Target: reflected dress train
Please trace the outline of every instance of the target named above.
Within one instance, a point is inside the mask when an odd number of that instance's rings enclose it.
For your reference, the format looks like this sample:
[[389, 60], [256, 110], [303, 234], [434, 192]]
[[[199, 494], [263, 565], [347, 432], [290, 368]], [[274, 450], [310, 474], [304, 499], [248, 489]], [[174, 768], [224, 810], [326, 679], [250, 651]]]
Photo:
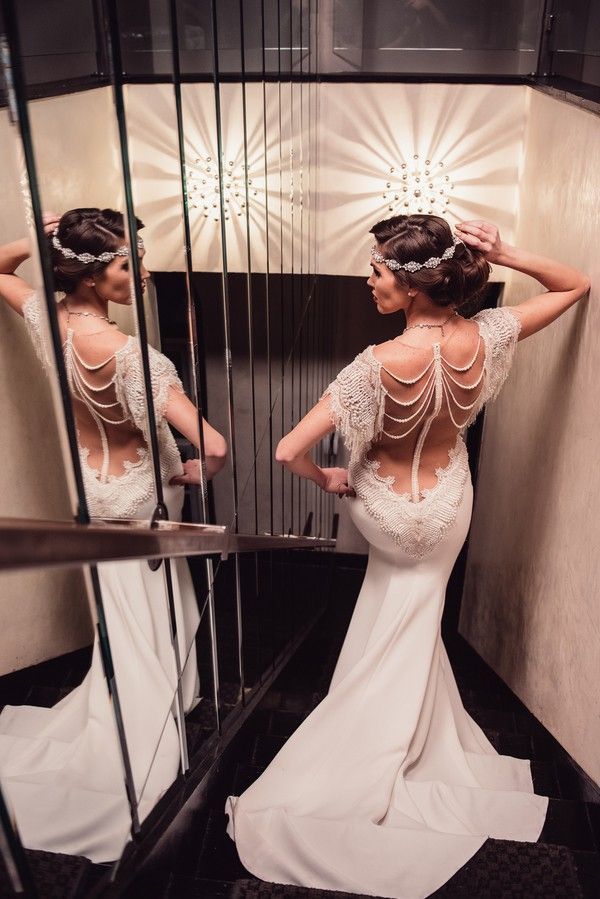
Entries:
[[[131, 824], [113, 709], [109, 697], [97, 637], [90, 667], [82, 683], [51, 708], [7, 705], [0, 716], [0, 781], [14, 811], [22, 842], [28, 848], [86, 856], [96, 863], [117, 859], [130, 835]], [[179, 739], [172, 705], [177, 680], [170, 634], [163, 566], [153, 572], [145, 560], [104, 563], [97, 565], [113, 662], [139, 810], [142, 821], [177, 776], [180, 763]], [[88, 447], [79, 447], [88, 508], [92, 517], [150, 519], [155, 507], [153, 474], [147, 447], [138, 448], [139, 462], [126, 463], [123, 475], [107, 474], [110, 446], [100, 417], [95, 413], [100, 435], [104, 434], [103, 468], [99, 475], [88, 463]], [[172, 520], [181, 520], [184, 487], [168, 485], [169, 478], [184, 471], [176, 444], [165, 417], [169, 388], [184, 390], [173, 365], [167, 358], [149, 346], [151, 372], [165, 499]], [[187, 560], [173, 559], [171, 565], [181, 660], [189, 659], [182, 682], [185, 709], [191, 708], [199, 690], [194, 639], [200, 617]], [[137, 342], [131, 337], [114, 355], [114, 388], [119, 416], [134, 424], [147, 439], [144, 385]], [[24, 319], [40, 360], [49, 368], [42, 328], [46, 313], [38, 294], [33, 294], [24, 305]], [[70, 328], [63, 348], [71, 390], [78, 399], [92, 370], [77, 351]]]
[[[452, 366], [434, 343], [432, 360], [424, 371], [429, 414], [416, 442], [411, 493], [402, 494], [392, 491], [393, 477], [378, 476], [378, 464], [366, 456], [374, 440], [385, 429], [395, 399], [382, 382], [382, 369], [396, 382], [411, 384], [387, 371], [369, 346], [328, 386], [332, 416], [350, 451], [349, 477], [357, 497], [348, 499], [352, 520], [370, 544], [367, 570], [327, 695], [291, 736], [267, 768], [243, 794], [226, 798], [227, 828], [244, 866], [259, 878], [273, 882], [402, 899], [423, 899], [440, 887], [475, 854], [488, 837], [533, 842], [540, 838], [549, 798], [534, 793], [529, 760], [499, 754], [463, 706], [441, 635], [441, 620], [447, 582], [470, 525], [474, 495], [463, 434], [485, 404], [496, 397], [510, 369], [520, 329], [519, 316], [505, 307], [475, 314], [484, 356], [480, 378], [468, 385], [461, 378], [476, 362], [462, 367]], [[418, 491], [419, 449], [453, 382], [469, 390], [482, 385], [458, 434], [446, 467], [436, 469], [437, 484]]]

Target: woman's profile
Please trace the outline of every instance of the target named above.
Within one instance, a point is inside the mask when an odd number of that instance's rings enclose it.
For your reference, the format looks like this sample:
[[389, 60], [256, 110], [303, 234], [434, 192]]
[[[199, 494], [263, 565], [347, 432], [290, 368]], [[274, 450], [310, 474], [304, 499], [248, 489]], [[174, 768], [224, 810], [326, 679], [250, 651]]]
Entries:
[[[404, 310], [408, 326], [400, 336], [379, 345], [368, 345], [328, 386], [321, 399], [280, 443], [275, 457], [293, 472], [346, 499], [352, 520], [370, 545], [367, 570], [327, 694], [293, 734], [266, 769], [242, 795], [227, 797], [228, 831], [247, 870], [271, 882], [403, 899], [420, 899], [436, 891], [490, 838], [536, 842], [545, 822], [549, 797], [534, 793], [530, 760], [499, 754], [463, 705], [441, 636], [441, 620], [447, 582], [470, 525], [474, 497], [464, 434], [484, 406], [496, 398], [508, 375], [518, 343], [551, 323], [588, 291], [589, 279], [571, 267], [503, 243], [496, 227], [485, 221], [460, 222], [453, 234], [446, 220], [432, 214], [393, 217], [374, 225], [369, 286], [380, 314]], [[460, 314], [466, 303], [481, 293], [489, 277], [491, 261], [531, 275], [548, 290], [515, 306], [481, 310], [468, 320]], [[310, 460], [310, 450], [332, 429], [339, 429], [350, 454], [348, 468], [321, 469]]]
[[[137, 341], [119, 330], [109, 317], [109, 302], [127, 306], [133, 302], [123, 215], [111, 209], [83, 208], [44, 217], [52, 260], [55, 289], [63, 295], [57, 305], [57, 317], [72, 400], [87, 505], [92, 518], [150, 519], [155, 507], [154, 477], [149, 453], [144, 380]], [[86, 856], [98, 863], [118, 858], [131, 828], [114, 720], [96, 638], [90, 669], [82, 683], [51, 709], [7, 706], [0, 716], [0, 773], [25, 847]], [[180, 754], [176, 723], [171, 710], [177, 681], [169, 628], [163, 567], [153, 572], [145, 560], [98, 564], [98, 571], [140, 818], [144, 818], [178, 773]], [[198, 448], [200, 441], [198, 410], [186, 396], [173, 363], [149, 345], [149, 358], [164, 496], [171, 520], [181, 520], [184, 484], [199, 482], [199, 462], [182, 463], [170, 425], [174, 426]], [[23, 318], [43, 366], [50, 367], [42, 333], [46, 314], [43, 297], [14, 272], [30, 253], [26, 239], [0, 247], [0, 294]], [[198, 681], [193, 640], [200, 618], [187, 560], [177, 559], [171, 562], [180, 656], [185, 666], [182, 683], [186, 711], [198, 700]], [[223, 437], [202, 419], [207, 475], [210, 479], [223, 465], [228, 448]], [[142, 240], [137, 247], [143, 289], [147, 278]]]

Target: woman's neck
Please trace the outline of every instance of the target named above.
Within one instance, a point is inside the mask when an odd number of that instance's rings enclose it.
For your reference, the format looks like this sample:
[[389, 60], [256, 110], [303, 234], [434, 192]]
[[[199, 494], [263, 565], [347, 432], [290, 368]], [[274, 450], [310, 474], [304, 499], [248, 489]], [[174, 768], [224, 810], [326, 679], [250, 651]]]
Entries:
[[77, 291], [71, 294], [66, 294], [63, 301], [67, 310], [73, 312], [88, 312], [103, 316], [108, 316], [108, 302], [102, 298], [95, 292], [90, 290], [85, 292]]
[[[406, 312], [406, 328], [415, 328], [419, 325], [432, 325], [437, 327], [430, 329], [433, 331], [444, 323], [450, 324], [455, 316], [455, 309], [452, 307], [444, 307], [446, 308], [432, 310], [422, 309], [410, 310]], [[421, 330], [430, 330], [424, 328]]]

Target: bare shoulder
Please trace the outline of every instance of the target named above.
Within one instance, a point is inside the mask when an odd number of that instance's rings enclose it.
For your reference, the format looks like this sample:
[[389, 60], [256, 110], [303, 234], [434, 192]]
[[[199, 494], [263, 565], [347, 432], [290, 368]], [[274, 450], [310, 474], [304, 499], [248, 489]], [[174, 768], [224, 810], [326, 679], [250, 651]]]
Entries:
[[[390, 368], [395, 372], [399, 372], [409, 378], [423, 371], [424, 366], [433, 359], [435, 341], [425, 338], [422, 344], [412, 343], [420, 337], [405, 340], [403, 334], [395, 338], [377, 345], [373, 346], [373, 356], [386, 368]], [[461, 318], [449, 334], [441, 338], [440, 342], [442, 354], [456, 364], [461, 364], [471, 358], [479, 340], [479, 331], [476, 321]]]
[[[425, 366], [433, 359], [433, 351], [432, 346], [426, 347], [419, 347], [406, 345], [398, 338], [372, 346], [372, 354], [381, 367], [382, 371], [409, 380], [420, 374]], [[387, 386], [393, 383], [385, 373], [382, 379]]]
[[89, 363], [94, 364], [101, 361], [123, 349], [129, 342], [134, 343], [133, 339], [128, 335], [117, 329], [110, 327], [102, 331], [86, 332], [79, 331], [74, 333], [74, 341], [77, 349], [86, 359]]

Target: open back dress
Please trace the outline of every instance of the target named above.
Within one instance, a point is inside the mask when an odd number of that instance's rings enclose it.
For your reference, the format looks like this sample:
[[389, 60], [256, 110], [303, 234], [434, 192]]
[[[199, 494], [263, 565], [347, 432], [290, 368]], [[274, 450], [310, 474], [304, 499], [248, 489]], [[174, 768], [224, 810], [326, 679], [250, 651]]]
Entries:
[[[6, 705], [0, 716], [0, 783], [14, 811], [22, 842], [27, 848], [85, 856], [97, 863], [117, 859], [130, 836], [131, 822], [113, 707], [110, 701], [97, 637], [90, 667], [82, 683], [51, 708]], [[140, 819], [144, 819], [177, 776], [180, 766], [179, 736], [172, 708], [177, 682], [164, 579], [164, 565], [152, 572], [145, 559], [98, 563], [97, 568]], [[145, 389], [137, 340], [129, 336], [119, 349], [98, 360], [89, 347], [93, 334], [82, 340], [67, 326], [63, 350], [72, 398], [87, 505], [92, 518], [150, 519], [155, 507], [154, 479], [147, 442]], [[149, 346], [152, 391], [157, 422], [163, 491], [171, 520], [181, 520], [184, 487], [168, 485], [169, 478], [183, 471], [178, 449], [165, 417], [170, 387], [184, 391], [171, 360]], [[199, 691], [194, 638], [199, 620], [195, 591], [186, 559], [173, 559], [171, 565], [180, 657], [187, 662], [182, 681], [185, 708], [192, 708]], [[51, 369], [45, 338], [46, 309], [42, 295], [33, 292], [22, 309], [29, 334], [44, 369]]]
[[[246, 869], [266, 881], [399, 899], [423, 899], [439, 888], [476, 853], [488, 837], [535, 843], [543, 828], [549, 799], [534, 792], [530, 760], [499, 754], [463, 706], [440, 632], [447, 581], [470, 528], [473, 492], [464, 433], [485, 404], [496, 398], [509, 372], [520, 331], [520, 316], [505, 307], [482, 310], [473, 317], [478, 333], [470, 353], [459, 365], [450, 338], [422, 350], [423, 367], [409, 378], [380, 359], [379, 349], [369, 345], [327, 387], [332, 418], [350, 452], [349, 481], [357, 496], [345, 498], [353, 521], [370, 544], [367, 570], [326, 697], [299, 726], [258, 779], [240, 795], [226, 798], [227, 830]], [[448, 461], [435, 469], [435, 483], [420, 487], [420, 461], [432, 449]], [[410, 473], [410, 490], [394, 490], [396, 475], [383, 471], [396, 456]]]

